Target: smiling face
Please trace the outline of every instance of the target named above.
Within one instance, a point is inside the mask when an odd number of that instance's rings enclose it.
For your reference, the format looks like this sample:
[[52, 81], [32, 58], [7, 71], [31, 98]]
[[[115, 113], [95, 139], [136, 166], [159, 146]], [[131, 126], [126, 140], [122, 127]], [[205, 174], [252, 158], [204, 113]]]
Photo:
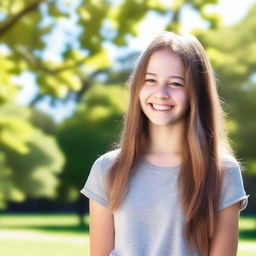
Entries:
[[139, 95], [141, 107], [144, 113], [151, 122], [149, 123], [154, 125], [163, 126], [172, 125], [184, 121], [185, 115], [188, 108], [188, 98], [185, 86], [185, 71], [183, 63], [180, 57], [166, 49], [160, 50], [153, 53], [150, 58], [148, 64], [143, 85]]

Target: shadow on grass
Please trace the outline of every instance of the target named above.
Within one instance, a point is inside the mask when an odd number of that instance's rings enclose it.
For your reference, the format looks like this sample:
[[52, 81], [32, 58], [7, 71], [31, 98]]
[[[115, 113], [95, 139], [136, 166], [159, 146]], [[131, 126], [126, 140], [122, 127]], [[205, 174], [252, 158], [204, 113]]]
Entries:
[[239, 239], [246, 240], [256, 240], [256, 229], [249, 229], [247, 230], [240, 230], [239, 233]]
[[244, 240], [254, 240], [256, 243], [256, 216], [243, 216], [240, 221], [241, 221], [241, 227], [239, 231], [239, 239]]
[[[26, 225], [24, 228], [27, 230], [48, 231], [46, 232], [57, 232], [70, 233], [83, 234], [87, 232], [89, 232], [89, 226], [86, 224], [82, 225]], [[17, 230], [17, 226], [15, 227], [5, 226], [7, 227], [1, 226], [1, 228], [8, 228], [9, 230], [14, 229], [12, 230]], [[22, 225], [21, 227], [20, 225], [19, 229], [23, 229]]]

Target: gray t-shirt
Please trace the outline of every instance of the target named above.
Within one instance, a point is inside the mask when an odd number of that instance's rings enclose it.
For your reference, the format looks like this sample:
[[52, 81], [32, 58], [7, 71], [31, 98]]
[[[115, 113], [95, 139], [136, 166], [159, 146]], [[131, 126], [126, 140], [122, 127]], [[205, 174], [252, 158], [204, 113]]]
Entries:
[[[171, 167], [159, 167], [152, 164], [141, 157], [136, 161], [135, 167], [136, 169], [135, 175], [130, 180], [128, 193], [118, 210], [113, 212], [115, 232], [115, 246], [110, 255], [113, 256], [200, 256], [198, 252], [189, 252], [184, 234], [184, 217], [181, 210], [181, 206], [177, 194], [177, 180], [180, 167], [179, 165]], [[93, 165], [89, 176], [81, 193], [104, 206], [108, 205], [105, 187], [106, 175], [119, 150], [115, 150], [107, 153], [98, 158]], [[244, 190], [241, 172], [237, 163], [229, 162], [230, 166], [225, 173], [219, 206], [219, 210], [228, 207], [237, 202], [241, 201], [240, 210], [246, 207], [248, 199]]]

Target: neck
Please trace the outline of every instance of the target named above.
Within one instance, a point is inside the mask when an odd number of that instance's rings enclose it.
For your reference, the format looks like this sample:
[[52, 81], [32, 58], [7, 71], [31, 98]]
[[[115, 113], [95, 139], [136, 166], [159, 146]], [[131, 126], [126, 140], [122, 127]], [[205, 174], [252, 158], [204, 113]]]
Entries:
[[178, 155], [182, 154], [183, 148], [184, 128], [184, 124], [183, 122], [170, 126], [159, 126], [151, 124], [149, 126], [149, 142], [146, 149], [146, 153], [149, 154], [174, 155]]

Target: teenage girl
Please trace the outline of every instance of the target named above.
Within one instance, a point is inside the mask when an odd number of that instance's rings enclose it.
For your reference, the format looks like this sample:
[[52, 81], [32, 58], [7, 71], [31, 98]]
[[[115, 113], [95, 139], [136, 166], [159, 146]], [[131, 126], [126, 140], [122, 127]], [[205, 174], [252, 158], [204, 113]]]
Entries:
[[191, 35], [180, 35], [169, 32], [163, 32], [153, 40], [141, 56], [129, 79], [130, 99], [129, 107], [125, 117], [124, 127], [118, 149], [109, 152], [96, 159], [85, 185], [81, 192], [90, 199], [90, 248], [91, 256], [200, 256], [204, 255], [217, 256], [233, 256], [237, 253], [239, 212], [246, 207], [248, 198], [244, 190], [240, 165], [230, 147], [224, 125], [224, 115], [217, 92], [213, 71], [203, 48], [199, 41]]

